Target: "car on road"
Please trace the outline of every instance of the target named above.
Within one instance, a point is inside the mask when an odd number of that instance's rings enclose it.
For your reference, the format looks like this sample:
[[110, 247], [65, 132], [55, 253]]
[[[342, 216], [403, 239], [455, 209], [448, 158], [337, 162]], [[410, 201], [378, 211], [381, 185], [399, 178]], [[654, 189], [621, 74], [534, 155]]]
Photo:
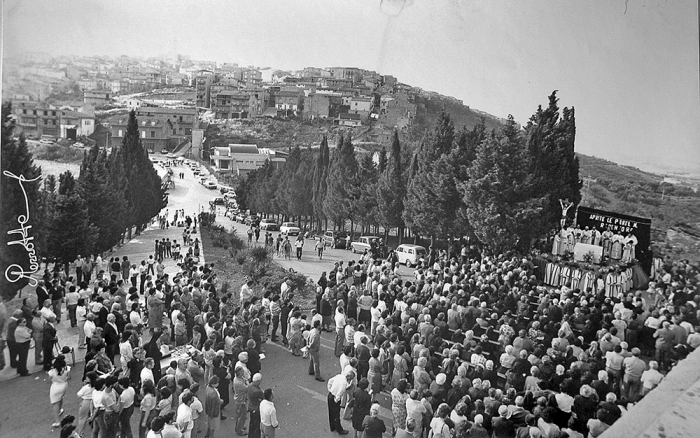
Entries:
[[245, 213], [241, 212], [237, 214], [236, 215], [234, 219], [235, 222], [244, 223], [247, 216]]
[[292, 222], [283, 222], [281, 226], [280, 227], [280, 233], [284, 235], [291, 236], [298, 236], [300, 233], [300, 228], [296, 226], [296, 224]]
[[246, 216], [244, 223], [249, 226], [251, 225], [255, 226], [256, 224], [257, 226], [260, 221], [260, 218], [256, 215], [251, 215], [247, 217]]
[[375, 246], [379, 244], [379, 237], [375, 236], [361, 236], [357, 241], [351, 242], [351, 249], [353, 253], [362, 253], [366, 250], [364, 249], [371, 250], [374, 245]]
[[56, 142], [56, 138], [54, 136], [48, 135], [42, 135], [40, 138], [40, 143], [45, 144], [52, 144]]
[[347, 233], [343, 231], [327, 231], [321, 236], [321, 240], [325, 246], [333, 248], [346, 248], [346, 243]]
[[210, 204], [215, 205], [225, 205], [225, 199], [222, 197], [214, 197], [210, 202]]
[[161, 149], [161, 154], [168, 154], [168, 150], [166, 149]]
[[415, 266], [420, 260], [426, 256], [427, 252], [425, 247], [417, 245], [411, 244], [401, 244], [396, 248], [395, 253], [397, 254], [398, 262], [405, 265], [409, 267]]
[[216, 189], [217, 187], [217, 186], [214, 182], [210, 181], [207, 181], [203, 182], [204, 187], [205, 187], [209, 189]]
[[261, 230], [270, 231], [279, 231], [280, 228], [279, 224], [278, 224], [271, 219], [262, 219], [259, 224]]

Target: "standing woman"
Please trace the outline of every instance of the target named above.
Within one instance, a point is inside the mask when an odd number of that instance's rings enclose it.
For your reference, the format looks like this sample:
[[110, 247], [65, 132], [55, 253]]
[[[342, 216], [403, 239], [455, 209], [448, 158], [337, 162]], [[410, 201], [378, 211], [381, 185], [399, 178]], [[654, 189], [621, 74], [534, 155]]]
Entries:
[[369, 384], [368, 380], [366, 378], [362, 378], [358, 383], [357, 388], [353, 393], [352, 408], [353, 406], [352, 420], [352, 424], [354, 431], [354, 438], [358, 438], [358, 432], [364, 431], [363, 422], [365, 416], [369, 415], [371, 406], [372, 405], [371, 398], [367, 391]]
[[394, 435], [398, 429], [405, 429], [407, 416], [406, 401], [409, 397], [409, 395], [406, 391], [408, 384], [406, 380], [402, 378], [391, 392], [393, 420], [393, 433]]
[[141, 414], [139, 422], [139, 438], [146, 438], [146, 434], [152, 421], [156, 417], [155, 413], [156, 401], [156, 391], [154, 383], [151, 381], [147, 380], [143, 382], [141, 389], [141, 397], [140, 406], [139, 406]]
[[89, 418], [92, 416], [92, 409], [93, 405], [92, 400], [92, 396], [94, 389], [94, 383], [97, 378], [97, 374], [94, 372], [88, 372], [84, 380], [84, 384], [77, 394], [81, 401], [78, 413], [78, 421], [77, 432], [79, 436], [84, 437]]
[[405, 351], [405, 347], [403, 345], [399, 345], [394, 356], [393, 361], [394, 365], [391, 380], [391, 387], [395, 388], [399, 386], [400, 381], [405, 379], [408, 368], [408, 364], [404, 356]]
[[50, 395], [50, 401], [51, 403], [55, 421], [51, 426], [55, 428], [60, 426], [60, 418], [63, 413], [63, 401], [70, 378], [70, 367], [66, 365], [65, 356], [61, 354], [54, 360], [53, 367], [48, 373], [51, 380]]
[[347, 318], [350, 319], [356, 320], [357, 318], [358, 305], [356, 287], [352, 286], [348, 294], [348, 301]]
[[370, 392], [372, 396], [372, 401], [376, 403], [377, 397], [381, 392], [382, 386], [382, 363], [379, 358], [380, 354], [380, 350], [378, 348], [374, 348], [371, 353], [371, 357], [369, 360], [369, 367], [368, 371], [367, 376], [370, 386]]
[[86, 348], [84, 327], [87, 320], [87, 315], [88, 313], [84, 298], [79, 298], [77, 304], [76, 311], [76, 317], [79, 335], [78, 349], [84, 349]]
[[320, 313], [322, 317], [322, 324], [323, 322], [322, 331], [330, 331], [330, 326], [332, 319], [333, 312], [333, 308], [330, 302], [331, 301], [330, 294], [330, 290], [326, 289], [323, 294], [320, 303]]
[[365, 289], [364, 295], [360, 297], [358, 301], [359, 309], [358, 322], [364, 324], [371, 327], [371, 315], [370, 311], [373, 301], [369, 291]]

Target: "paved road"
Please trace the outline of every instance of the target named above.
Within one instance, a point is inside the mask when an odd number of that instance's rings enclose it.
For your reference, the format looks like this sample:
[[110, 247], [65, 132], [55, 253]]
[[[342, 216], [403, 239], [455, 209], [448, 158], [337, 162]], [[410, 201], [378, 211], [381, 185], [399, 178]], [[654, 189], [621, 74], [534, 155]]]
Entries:
[[[280, 426], [277, 436], [281, 438], [315, 437], [330, 437], [338, 435], [329, 431], [326, 398], [327, 392], [325, 383], [318, 382], [308, 375], [308, 363], [306, 359], [292, 356], [283, 345], [268, 343], [265, 347], [267, 357], [263, 361], [263, 388], [272, 387], [275, 392]], [[48, 397], [50, 382], [40, 366], [29, 366], [34, 375], [24, 378], [16, 378], [16, 371], [8, 367], [0, 372], [0, 438], [43, 437], [56, 437], [59, 431], [49, 428], [52, 422]], [[185, 172], [185, 179], [175, 179], [175, 188], [170, 190], [168, 213], [172, 217], [174, 210], [184, 208], [187, 214], [193, 214], [203, 208], [207, 209], [209, 201], [220, 193], [205, 188], [197, 182], [189, 167], [174, 167], [175, 173]], [[153, 226], [106, 257], [129, 255], [130, 260], [137, 262], [151, 254], [155, 239], [169, 238], [181, 241], [182, 228], [160, 230], [157, 226]], [[349, 251], [328, 249], [324, 255], [324, 261], [317, 261], [310, 251], [306, 251], [301, 261], [279, 261], [281, 265], [317, 278], [323, 270], [330, 270], [334, 260], [350, 260], [352, 255]], [[79, 401], [75, 395], [81, 385], [84, 350], [76, 350], [76, 365], [68, 389], [64, 405], [66, 414], [77, 415]], [[333, 354], [334, 333], [324, 333], [322, 337], [321, 368], [323, 377], [327, 379], [340, 372], [339, 362]], [[77, 328], [71, 328], [65, 317], [57, 329], [62, 345], [77, 346]], [[380, 414], [391, 431], [390, 401], [384, 393], [379, 396], [382, 407]], [[234, 423], [228, 419], [222, 422], [222, 429], [216, 436], [234, 436]], [[230, 227], [234, 226], [244, 236], [245, 227], [224, 218], [222, 210], [216, 221]], [[166, 259], [166, 272], [174, 272], [178, 269], [173, 261]], [[32, 288], [26, 288], [23, 296], [36, 297]], [[351, 431], [350, 422], [343, 420], [343, 426]], [[136, 430], [137, 418], [133, 417], [132, 426]], [[224, 413], [231, 418], [232, 413], [230, 408]], [[30, 361], [33, 365], [33, 351], [30, 351]], [[202, 252], [206, 259], [206, 247]]]

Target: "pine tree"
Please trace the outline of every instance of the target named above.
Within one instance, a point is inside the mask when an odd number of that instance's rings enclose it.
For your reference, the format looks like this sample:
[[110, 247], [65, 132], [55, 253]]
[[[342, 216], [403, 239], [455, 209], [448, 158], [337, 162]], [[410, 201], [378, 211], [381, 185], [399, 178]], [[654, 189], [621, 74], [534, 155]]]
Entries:
[[377, 219], [378, 223], [388, 230], [390, 228], [399, 228], [399, 240], [402, 237], [404, 224], [403, 218], [404, 204], [404, 198], [406, 194], [406, 187], [402, 161], [402, 153], [397, 130], [394, 130], [392, 141], [391, 151], [386, 168], [380, 175], [378, 180], [376, 193], [377, 197]]
[[313, 191], [312, 195], [313, 215], [318, 219], [317, 227], [319, 230], [323, 228], [321, 223], [326, 217], [323, 211], [323, 205], [327, 190], [327, 178], [330, 156], [328, 144], [326, 135], [324, 135], [320, 145], [320, 151], [315, 162], [313, 170]]
[[287, 193], [287, 198], [291, 214], [295, 216], [311, 216], [313, 213], [312, 199], [313, 201], [313, 175], [312, 171], [313, 163], [313, 157], [310, 152], [305, 150], [299, 153], [299, 163], [296, 170], [289, 181]]
[[344, 220], [352, 218], [353, 209], [352, 186], [358, 167], [354, 152], [354, 148], [349, 135], [345, 136], [341, 135], [339, 139], [338, 145], [331, 158], [329, 168], [327, 180], [327, 191], [324, 201], [324, 211], [325, 215], [337, 224], [342, 224]]
[[456, 182], [452, 179], [451, 174], [445, 172], [444, 163], [445, 158], [451, 151], [455, 137], [452, 123], [448, 114], [442, 112], [435, 126], [423, 139], [417, 153], [417, 169], [409, 181], [404, 206], [403, 218], [406, 224], [414, 233], [435, 238], [446, 238], [455, 233], [456, 226], [454, 200], [456, 196]]
[[50, 254], [67, 267], [78, 255], [86, 255], [92, 252], [98, 231], [96, 227], [89, 222], [89, 216], [87, 206], [84, 199], [80, 195], [75, 180], [70, 171], [65, 171], [59, 178], [60, 184], [53, 208], [53, 213], [49, 229], [48, 245]]
[[[1, 170], [0, 198], [3, 204], [0, 210], [0, 244], [3, 248], [0, 252], [0, 295], [7, 300], [12, 299], [20, 289], [28, 284], [29, 280], [18, 275], [9, 275], [14, 282], [8, 280], [8, 267], [16, 265], [26, 272], [38, 267], [38, 260], [31, 258], [41, 251], [37, 246], [37, 237], [41, 230], [41, 216], [37, 216], [38, 211], [41, 168], [34, 164], [32, 155], [28, 149], [23, 134], [17, 139], [13, 139], [14, 123], [10, 117], [12, 109], [10, 102], [2, 105], [1, 119], [2, 127]], [[23, 227], [27, 227], [26, 236], [14, 231]], [[26, 240], [27, 247], [19, 243], [9, 244], [21, 240], [25, 237], [32, 240]], [[5, 174], [5, 171], [18, 178], [23, 177], [25, 181], [20, 181], [11, 176]], [[10, 271], [17, 272], [17, 268]]]
[[530, 227], [540, 214], [542, 206], [542, 198], [534, 197], [530, 179], [528, 174], [527, 153], [523, 140], [512, 117], [510, 115], [501, 134], [492, 133], [478, 146], [476, 156], [468, 170], [469, 178], [457, 185], [466, 205], [466, 212], [470, 223], [478, 239], [487, 246], [496, 255], [512, 249], [528, 250], [530, 242]]

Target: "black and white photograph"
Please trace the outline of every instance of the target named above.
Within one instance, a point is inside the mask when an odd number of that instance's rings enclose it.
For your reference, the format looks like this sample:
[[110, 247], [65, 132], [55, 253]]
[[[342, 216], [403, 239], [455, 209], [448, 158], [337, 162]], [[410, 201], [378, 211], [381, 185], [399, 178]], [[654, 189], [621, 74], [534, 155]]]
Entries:
[[695, 0], [2, 0], [0, 28], [1, 164], [0, 181], [0, 438], [333, 438], [580, 438], [697, 437], [700, 432], [700, 221], [700, 3]]

